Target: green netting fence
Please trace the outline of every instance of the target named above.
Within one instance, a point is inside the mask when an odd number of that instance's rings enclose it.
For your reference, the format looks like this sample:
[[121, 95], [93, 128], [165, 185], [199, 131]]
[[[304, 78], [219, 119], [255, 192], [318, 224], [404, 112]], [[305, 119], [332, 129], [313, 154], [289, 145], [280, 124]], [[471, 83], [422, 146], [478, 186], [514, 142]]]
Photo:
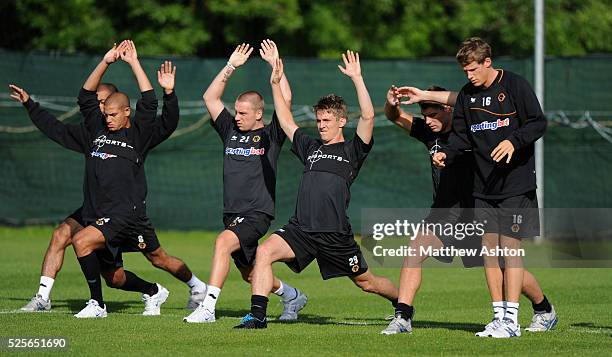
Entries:
[[[550, 124], [545, 137], [544, 165], [545, 207], [612, 207], [612, 187], [609, 176], [612, 172], [612, 132], [610, 128], [612, 109], [612, 57], [552, 59], [546, 60], [546, 88], [545, 105]], [[218, 230], [222, 228], [222, 143], [208, 123], [208, 116], [201, 100], [202, 92], [225, 63], [225, 59], [170, 58], [177, 64], [177, 94], [181, 102], [181, 119], [178, 131], [149, 155], [146, 165], [149, 186], [148, 213], [156, 227], [168, 229], [195, 229]], [[360, 209], [375, 207], [426, 207], [430, 204], [432, 187], [428, 157], [424, 147], [384, 119], [382, 108], [386, 91], [391, 84], [425, 87], [435, 84], [457, 91], [465, 82], [465, 76], [452, 58], [435, 58], [422, 60], [362, 61], [363, 73], [376, 108], [375, 146], [352, 189], [350, 216], [355, 231], [360, 229]], [[0, 95], [0, 223], [17, 225], [58, 222], [81, 204], [84, 158], [78, 154], [65, 150], [49, 140], [32, 127], [24, 108], [9, 99], [7, 88]], [[83, 82], [100, 58], [89, 56], [63, 56], [0, 52], [0, 79], [3, 84], [15, 83], [25, 88], [55, 114], [68, 122], [80, 122], [75, 97]], [[320, 96], [334, 92], [345, 97], [353, 114], [358, 110], [352, 82], [338, 71], [335, 61], [287, 58], [285, 68], [293, 90], [293, 111], [300, 126], [309, 126], [316, 136], [311, 106]], [[293, 213], [296, 193], [302, 169], [286, 143], [280, 156], [277, 186], [277, 218], [272, 227], [283, 225]], [[258, 58], [253, 58], [231, 78], [223, 99], [231, 110], [237, 94], [248, 89], [260, 90], [266, 99], [266, 116], [268, 121], [272, 111], [269, 81], [270, 67]], [[137, 87], [128, 66], [119, 62], [111, 66], [103, 81], [114, 83], [134, 101], [137, 97]], [[533, 70], [531, 59], [502, 59], [495, 60], [495, 66], [518, 72], [531, 81]], [[153, 82], [155, 70], [164, 58], [142, 58], [143, 65]], [[419, 111], [417, 107], [406, 107], [413, 112]], [[353, 136], [353, 125], [346, 134]]]

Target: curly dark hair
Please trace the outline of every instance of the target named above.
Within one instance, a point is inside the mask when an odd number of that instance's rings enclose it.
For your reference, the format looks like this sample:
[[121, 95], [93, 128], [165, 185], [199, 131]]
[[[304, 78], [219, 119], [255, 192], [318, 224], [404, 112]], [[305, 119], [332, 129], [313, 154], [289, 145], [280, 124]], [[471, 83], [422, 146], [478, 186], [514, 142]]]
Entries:
[[336, 117], [336, 119], [343, 118], [347, 118], [347, 105], [342, 97], [334, 94], [330, 94], [320, 98], [318, 102], [313, 107], [315, 113], [318, 111], [323, 111], [332, 112]]

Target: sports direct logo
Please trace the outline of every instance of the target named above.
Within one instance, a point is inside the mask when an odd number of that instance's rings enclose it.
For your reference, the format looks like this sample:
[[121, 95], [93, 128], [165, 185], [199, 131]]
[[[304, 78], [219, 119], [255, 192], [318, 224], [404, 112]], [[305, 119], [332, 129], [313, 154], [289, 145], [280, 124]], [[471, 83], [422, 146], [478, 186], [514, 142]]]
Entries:
[[249, 156], [261, 156], [265, 154], [265, 148], [263, 148], [257, 149], [253, 147], [245, 149], [246, 148], [229, 148], [228, 146], [225, 150], [225, 154], [228, 155], [236, 155], [248, 157]]
[[505, 127], [510, 125], [510, 118], [503, 119], [505, 120], [499, 119], [494, 122], [490, 122], [486, 121], [478, 124], [474, 124], [470, 126], [471, 132], [474, 132], [484, 130], [496, 130], [501, 127]]

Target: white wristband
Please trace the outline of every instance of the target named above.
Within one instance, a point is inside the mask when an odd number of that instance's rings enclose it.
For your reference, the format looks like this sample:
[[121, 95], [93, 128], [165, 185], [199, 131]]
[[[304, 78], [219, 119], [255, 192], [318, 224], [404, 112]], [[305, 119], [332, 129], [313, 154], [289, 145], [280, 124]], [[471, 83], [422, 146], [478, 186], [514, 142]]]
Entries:
[[226, 64], [226, 66], [233, 70], [237, 69], [228, 61]]

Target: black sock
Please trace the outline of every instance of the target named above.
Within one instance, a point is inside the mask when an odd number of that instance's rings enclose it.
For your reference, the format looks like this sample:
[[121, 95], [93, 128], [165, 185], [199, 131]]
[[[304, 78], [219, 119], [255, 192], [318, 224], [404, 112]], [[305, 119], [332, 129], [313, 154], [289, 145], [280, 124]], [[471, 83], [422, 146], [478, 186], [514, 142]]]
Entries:
[[78, 260], [89, 287], [91, 298], [92, 299], [97, 301], [100, 307], [104, 307], [104, 303], [102, 295], [102, 290], [100, 276], [100, 265], [96, 253], [92, 252], [91, 254], [78, 258]]
[[546, 297], [545, 294], [543, 300], [539, 303], [535, 304], [533, 302], [532, 305], [534, 312], [544, 312], [549, 313], [552, 311], [552, 307]]
[[396, 307], [395, 314], [395, 316], [400, 315], [403, 319], [407, 320], [412, 319], [414, 311], [414, 309], [412, 305], [408, 305], [403, 303], [398, 303]]
[[266, 317], [266, 313], [268, 301], [268, 298], [264, 296], [258, 295], [252, 295], [251, 300], [251, 314], [255, 317], [260, 320], [262, 320]]
[[127, 291], [131, 291], [140, 292], [144, 294], [148, 294], [150, 296], [155, 295], [158, 291], [157, 284], [148, 282], [135, 275], [135, 274], [129, 271], [125, 271], [126, 281], [119, 289]]
[[398, 299], [393, 299], [395, 300], [390, 300], [392, 304], [393, 307], [396, 308], [397, 308], [399, 301], [398, 303]]

